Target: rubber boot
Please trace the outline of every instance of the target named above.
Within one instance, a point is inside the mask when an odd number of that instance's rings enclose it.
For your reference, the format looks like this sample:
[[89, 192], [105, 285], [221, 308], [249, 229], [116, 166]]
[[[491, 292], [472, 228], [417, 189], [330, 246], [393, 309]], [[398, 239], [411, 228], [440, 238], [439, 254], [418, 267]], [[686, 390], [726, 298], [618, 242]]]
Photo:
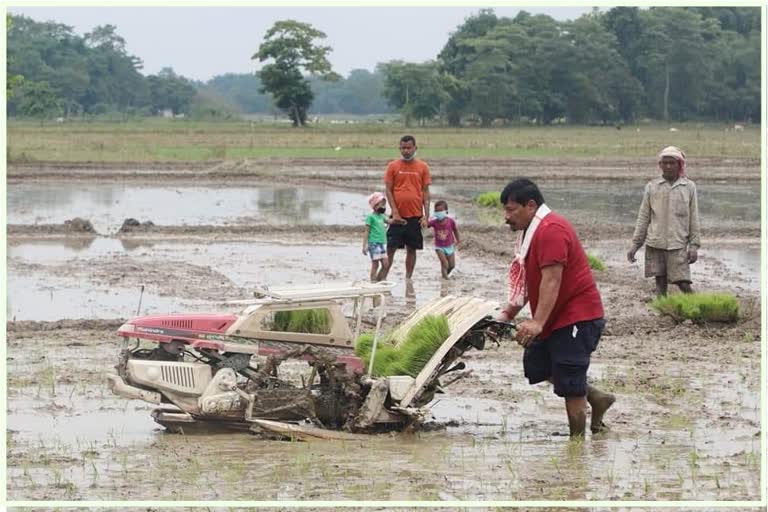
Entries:
[[608, 429], [603, 420], [606, 411], [612, 406], [616, 399], [615, 395], [602, 391], [591, 385], [587, 385], [587, 401], [592, 409], [591, 418], [591, 423], [590, 427], [593, 434], [596, 434]]

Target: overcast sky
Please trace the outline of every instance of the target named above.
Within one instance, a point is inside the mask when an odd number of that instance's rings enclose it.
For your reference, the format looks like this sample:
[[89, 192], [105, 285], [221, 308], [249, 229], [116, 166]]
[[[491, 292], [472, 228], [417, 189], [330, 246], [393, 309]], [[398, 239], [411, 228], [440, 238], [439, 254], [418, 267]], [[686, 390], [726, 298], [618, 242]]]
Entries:
[[[309, 23], [327, 34], [326, 44], [334, 48], [329, 57], [335, 71], [345, 76], [353, 69], [373, 69], [377, 63], [395, 59], [418, 62], [435, 58], [453, 31], [469, 16], [482, 8], [480, 4], [476, 7], [180, 7], [9, 7], [8, 12], [27, 16], [38, 21], [53, 21], [71, 26], [79, 36], [99, 25], [111, 24], [116, 26], [118, 34], [126, 40], [127, 52], [144, 60], [143, 74], [154, 74], [164, 67], [172, 67], [175, 72], [189, 78], [206, 81], [216, 75], [229, 72], [244, 73], [256, 71], [258, 62], [250, 59], [257, 50], [266, 31], [276, 20], [291, 19]], [[575, 18], [589, 11], [590, 7], [493, 7], [497, 15], [513, 17], [522, 9], [532, 13], [544, 13], [561, 20]]]

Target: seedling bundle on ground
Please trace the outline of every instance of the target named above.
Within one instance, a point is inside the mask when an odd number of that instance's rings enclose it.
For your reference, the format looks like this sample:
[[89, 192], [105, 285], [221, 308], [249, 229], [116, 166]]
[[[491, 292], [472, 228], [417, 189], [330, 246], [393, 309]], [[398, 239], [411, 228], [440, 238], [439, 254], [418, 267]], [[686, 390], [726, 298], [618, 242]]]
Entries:
[[717, 322], [737, 322], [739, 314], [739, 305], [737, 300], [733, 295], [721, 293], [694, 293], [692, 294], [675, 294], [657, 298], [651, 303], [652, 307], [661, 313], [668, 315], [678, 321], [690, 320], [696, 323]]
[[484, 207], [501, 207], [500, 192], [487, 192], [479, 195], [476, 199], [477, 204]]

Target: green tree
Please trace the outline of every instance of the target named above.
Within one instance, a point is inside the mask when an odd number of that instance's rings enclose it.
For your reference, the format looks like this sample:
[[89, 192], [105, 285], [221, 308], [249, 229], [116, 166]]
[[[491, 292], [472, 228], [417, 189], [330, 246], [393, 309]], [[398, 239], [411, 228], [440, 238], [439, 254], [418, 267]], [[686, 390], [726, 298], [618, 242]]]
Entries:
[[[65, 115], [93, 112], [95, 106], [99, 104], [98, 110], [114, 110], [125, 111], [146, 105], [149, 100], [145, 79], [139, 72], [141, 61], [125, 52], [125, 41], [117, 34], [114, 26], [95, 27], [94, 31], [82, 37], [74, 34], [71, 27], [53, 22], [38, 22], [22, 16], [12, 16], [12, 26], [8, 33], [8, 74], [23, 74], [27, 80], [34, 82], [47, 82], [61, 100]], [[18, 105], [14, 98], [8, 105], [10, 114], [16, 113]]]
[[310, 25], [292, 20], [283, 20], [275, 23], [267, 32], [258, 52], [253, 55], [251, 59], [257, 59], [261, 62], [272, 59], [257, 73], [263, 84], [261, 92], [269, 92], [273, 97], [277, 106], [287, 114], [295, 126], [305, 126], [307, 113], [314, 97], [308, 80], [304, 77], [304, 73], [319, 76], [327, 80], [338, 80], [339, 76], [333, 71], [327, 57], [331, 50], [330, 46], [321, 46], [314, 40], [326, 38], [326, 34], [314, 28]]
[[410, 126], [410, 121], [414, 116], [422, 124], [426, 120], [434, 117], [440, 113], [443, 106], [450, 98], [445, 85], [450, 79], [439, 72], [438, 64], [434, 61], [422, 63], [408, 63], [401, 61], [391, 61], [387, 63], [379, 64], [378, 68], [385, 78], [384, 87], [384, 95], [390, 105], [400, 111], [404, 116], [406, 128]]
[[478, 60], [477, 49], [475, 41], [481, 39], [494, 29], [500, 21], [492, 9], [481, 9], [477, 14], [469, 17], [451, 35], [438, 56], [441, 71], [453, 77], [453, 81], [448, 89], [450, 99], [446, 106], [446, 111], [448, 122], [451, 126], [459, 126], [462, 115], [468, 112], [473, 89], [463, 78], [469, 76], [467, 68]]
[[563, 84], [564, 93], [567, 99], [567, 115], [570, 122], [585, 123], [631, 120], [635, 117], [642, 91], [640, 84], [632, 75], [626, 63], [617, 49], [618, 44], [614, 35], [606, 29], [597, 12], [563, 24], [564, 36], [570, 49], [567, 56], [570, 67], [569, 72], [571, 84]]
[[32, 82], [26, 81], [19, 90], [19, 110], [21, 114], [25, 116], [39, 119], [42, 126], [44, 119], [49, 119], [57, 115], [61, 112], [61, 104], [54, 91], [47, 82]]
[[158, 113], [167, 109], [171, 110], [174, 115], [189, 113], [192, 102], [198, 92], [189, 80], [176, 74], [172, 68], [165, 67], [156, 75], [150, 75], [148, 78], [151, 101], [151, 107], [154, 113]]
[[654, 7], [642, 12], [643, 28], [640, 38], [640, 44], [643, 50], [638, 60], [639, 78], [646, 89], [648, 110], [653, 117], [664, 119], [685, 119], [705, 108], [706, 94], [705, 86], [709, 83], [714, 69], [717, 39], [721, 36], [718, 19], [710, 18], [704, 19], [695, 11], [683, 8]]
[[[9, 71], [12, 64], [11, 58], [9, 56], [7, 63], [6, 97], [9, 99], [13, 97], [15, 89], [17, 89], [23, 82], [23, 75], [17, 74], [13, 74]], [[13, 21], [10, 15], [6, 15], [6, 33], [10, 33], [13, 23]]]

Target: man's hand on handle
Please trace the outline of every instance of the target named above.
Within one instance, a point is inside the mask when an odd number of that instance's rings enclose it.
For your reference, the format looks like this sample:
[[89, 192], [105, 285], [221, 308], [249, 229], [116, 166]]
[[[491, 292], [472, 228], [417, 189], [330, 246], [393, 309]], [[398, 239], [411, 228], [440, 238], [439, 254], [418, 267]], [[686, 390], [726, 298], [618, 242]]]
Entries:
[[532, 342], [542, 331], [543, 327], [540, 323], [533, 319], [529, 319], [518, 324], [516, 337], [515, 338], [521, 346], [528, 347]]

